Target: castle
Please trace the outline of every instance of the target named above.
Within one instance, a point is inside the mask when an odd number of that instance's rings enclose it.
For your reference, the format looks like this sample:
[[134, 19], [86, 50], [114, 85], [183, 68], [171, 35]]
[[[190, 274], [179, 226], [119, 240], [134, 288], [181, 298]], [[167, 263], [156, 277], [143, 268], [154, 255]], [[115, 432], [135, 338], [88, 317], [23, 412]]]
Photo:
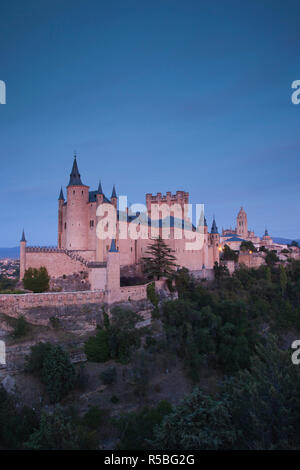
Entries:
[[[220, 238], [215, 220], [213, 221], [210, 233], [203, 213], [197, 229], [191, 222], [184, 209], [189, 203], [189, 193], [184, 191], [168, 192], [164, 195], [157, 193], [156, 195], [146, 194], [145, 212], [134, 212], [118, 207], [118, 197], [114, 185], [110, 199], [105, 196], [100, 182], [98, 189], [91, 191], [88, 185], [83, 184], [75, 155], [65, 199], [62, 188], [58, 200], [58, 236], [57, 247], [28, 247], [23, 230], [20, 246], [20, 279], [22, 279], [26, 268], [45, 266], [52, 279], [86, 271], [92, 290], [105, 289], [109, 279], [115, 279], [115, 283], [119, 283], [121, 270], [139, 270], [141, 258], [147, 255], [147, 248], [157, 236], [162, 236], [174, 253], [178, 266], [185, 267], [201, 277], [211, 277], [214, 263], [219, 262]], [[192, 248], [186, 249], [189, 242], [198, 236], [199, 226], [201, 226], [201, 243]]]

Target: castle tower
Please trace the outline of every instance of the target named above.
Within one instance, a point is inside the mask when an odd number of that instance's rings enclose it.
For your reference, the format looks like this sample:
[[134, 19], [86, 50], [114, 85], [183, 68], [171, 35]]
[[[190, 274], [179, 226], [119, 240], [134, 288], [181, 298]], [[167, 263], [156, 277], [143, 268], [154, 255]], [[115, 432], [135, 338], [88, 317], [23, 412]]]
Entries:
[[219, 251], [220, 235], [219, 235], [217, 226], [214, 217], [213, 221], [210, 236], [211, 244], [213, 248], [213, 263], [218, 262], [219, 264]]
[[26, 267], [26, 244], [27, 242], [25, 236], [24, 230], [23, 228], [22, 236], [20, 242], [20, 280], [22, 281], [23, 278], [25, 273]]
[[62, 187], [61, 189], [58, 201], [58, 248], [62, 248], [62, 243], [63, 225], [63, 209], [64, 201], [65, 203]]
[[111, 246], [107, 256], [107, 272], [106, 287], [108, 298], [109, 303], [117, 301], [120, 293], [120, 254], [116, 247], [114, 238], [111, 243]]
[[66, 228], [66, 248], [69, 250], [84, 250], [88, 249], [88, 227], [87, 212], [86, 210], [89, 199], [89, 187], [83, 184], [79, 173], [76, 159], [76, 155], [75, 155], [69, 183], [67, 187], [67, 205]]
[[236, 227], [237, 234], [243, 238], [247, 238], [248, 236], [248, 228], [247, 217], [246, 213], [243, 208], [242, 206], [237, 216], [237, 229]]
[[203, 264], [202, 269], [204, 265], [204, 267], [205, 269], [208, 265], [208, 229], [207, 222], [205, 216], [204, 217], [204, 237], [203, 256]]
[[[104, 260], [104, 241], [100, 238], [97, 237], [97, 232], [96, 234], [96, 261], [103, 262]], [[104, 202], [104, 194], [102, 188], [101, 181], [99, 181], [99, 183], [97, 195], [97, 208]], [[96, 215], [96, 229], [100, 218]], [[97, 214], [97, 209], [96, 210], [96, 214]]]
[[117, 196], [116, 192], [115, 185], [113, 185], [113, 188], [111, 196], [111, 201], [115, 208], [116, 210], [117, 208]]

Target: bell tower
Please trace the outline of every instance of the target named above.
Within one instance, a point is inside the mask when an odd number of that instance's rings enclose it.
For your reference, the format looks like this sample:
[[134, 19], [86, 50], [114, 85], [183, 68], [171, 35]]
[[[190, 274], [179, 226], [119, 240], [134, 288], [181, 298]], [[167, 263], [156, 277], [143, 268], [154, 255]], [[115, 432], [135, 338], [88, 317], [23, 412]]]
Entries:
[[237, 234], [243, 238], [247, 238], [248, 236], [248, 228], [247, 217], [246, 213], [243, 208], [242, 206], [237, 216], [237, 229], [236, 227]]

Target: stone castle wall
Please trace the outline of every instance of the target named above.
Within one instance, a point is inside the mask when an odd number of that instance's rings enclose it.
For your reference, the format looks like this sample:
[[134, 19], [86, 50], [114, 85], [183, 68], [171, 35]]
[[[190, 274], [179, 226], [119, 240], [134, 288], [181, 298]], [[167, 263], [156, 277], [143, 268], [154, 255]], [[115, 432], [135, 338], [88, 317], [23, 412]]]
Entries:
[[[24, 314], [30, 310], [49, 307], [48, 308], [98, 304], [110, 303], [125, 301], [137, 301], [147, 299], [147, 285], [141, 285], [139, 286], [134, 286], [122, 287], [116, 291], [109, 292], [102, 290], [70, 292], [49, 293], [33, 294], [35, 293], [22, 294], [4, 294], [0, 295], [0, 312], [10, 316], [17, 317]], [[32, 315], [29, 320], [34, 324], [38, 316]], [[47, 324], [50, 317], [48, 317], [43, 324]], [[38, 324], [42, 324], [39, 319]]]
[[[30, 309], [46, 307], [55, 307], [73, 305], [100, 304], [105, 302], [105, 291], [82, 291], [80, 292], [69, 292], [49, 293], [33, 294], [35, 293], [23, 294], [4, 294], [0, 295], [0, 312], [16, 317], [24, 313]], [[34, 323], [34, 317], [30, 320]]]
[[78, 272], [87, 270], [86, 266], [79, 261], [70, 257], [64, 252], [54, 251], [28, 251], [27, 247], [26, 254], [26, 269], [30, 267], [34, 268], [38, 268], [42, 266], [46, 267], [50, 277], [60, 277], [64, 275], [68, 276]]

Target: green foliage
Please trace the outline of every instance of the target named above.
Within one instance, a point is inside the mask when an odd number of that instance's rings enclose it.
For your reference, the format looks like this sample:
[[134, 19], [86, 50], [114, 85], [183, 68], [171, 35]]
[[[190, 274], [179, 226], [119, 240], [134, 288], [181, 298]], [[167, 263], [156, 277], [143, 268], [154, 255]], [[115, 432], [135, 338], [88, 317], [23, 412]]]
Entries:
[[213, 270], [214, 268], [214, 274], [215, 278], [219, 284], [220, 279], [226, 276], [229, 276], [229, 271], [226, 265], [218, 264], [218, 262], [215, 262], [214, 265]]
[[23, 317], [22, 315], [17, 318], [14, 329], [13, 336], [16, 338], [25, 337], [29, 330], [29, 325], [24, 316]]
[[148, 246], [146, 252], [145, 252], [147, 256], [142, 258], [143, 266], [143, 270], [144, 274], [148, 276], [149, 279], [159, 279], [163, 277], [168, 278], [172, 278], [174, 274], [176, 266], [176, 257], [172, 254], [173, 250], [170, 248], [168, 246], [160, 236], [154, 242]]
[[89, 430], [87, 427], [77, 422], [60, 407], [56, 407], [52, 414], [43, 413], [41, 417], [39, 428], [35, 430], [25, 444], [25, 449], [38, 450], [90, 450], [98, 448], [98, 440], [94, 431]]
[[118, 450], [149, 450], [151, 447], [148, 440], [153, 437], [154, 428], [160, 424], [164, 418], [166, 416], [172, 412], [172, 405], [167, 401], [161, 401], [155, 408], [143, 408], [141, 411], [125, 414], [115, 421], [120, 433], [120, 440], [117, 447]]
[[236, 263], [238, 260], [238, 253], [230, 248], [227, 244], [225, 244], [223, 249], [222, 254], [221, 256], [223, 260], [235, 261]]
[[51, 318], [50, 316], [49, 322], [51, 326], [55, 329], [58, 329], [60, 326], [60, 321], [58, 317], [54, 316], [52, 316]]
[[300, 443], [300, 436], [298, 430], [300, 418], [300, 401], [298, 392], [300, 384], [300, 369], [292, 364], [290, 354], [282, 351], [277, 347], [274, 338], [269, 338], [266, 344], [258, 346], [250, 368], [240, 372], [237, 376], [226, 381], [221, 388], [220, 393], [212, 397], [197, 389], [190, 395], [170, 414], [163, 420], [162, 424], [155, 429], [155, 438], [152, 442], [153, 448], [161, 450], [185, 450], [264, 449], [268, 450], [281, 449], [299, 449]]
[[49, 284], [50, 278], [46, 268], [42, 266], [39, 269], [30, 267], [25, 271], [23, 281], [24, 288], [34, 292], [35, 293], [41, 293], [49, 290]]
[[114, 404], [116, 404], [120, 401], [118, 397], [115, 395], [114, 394], [111, 398], [111, 402]]
[[153, 282], [147, 285], [147, 297], [156, 309], [158, 307], [159, 299], [158, 295], [156, 294], [155, 287], [155, 283]]
[[136, 324], [143, 319], [139, 314], [132, 311], [132, 310], [116, 307], [111, 311], [111, 318], [109, 318], [107, 314], [104, 314], [104, 329], [99, 329], [95, 336], [89, 338], [85, 343], [85, 350], [88, 360], [95, 362], [105, 362], [110, 359], [114, 359], [122, 363], [127, 363], [130, 359], [131, 353], [140, 346], [141, 330], [137, 329]]
[[27, 358], [26, 371], [38, 376], [41, 381], [46, 387], [50, 403], [56, 403], [58, 402], [73, 389], [76, 383], [76, 375], [74, 367], [71, 363], [69, 356], [60, 346], [49, 343], [39, 343], [32, 347], [30, 356]]
[[113, 384], [116, 380], [117, 376], [117, 372], [115, 367], [114, 366], [110, 366], [101, 373], [100, 376], [102, 381], [105, 385], [109, 385]]
[[99, 329], [96, 334], [96, 336], [91, 336], [85, 343], [84, 349], [88, 360], [94, 362], [107, 362], [110, 358], [108, 342], [108, 335], [107, 331], [103, 329]]
[[7, 393], [4, 388], [0, 384], [0, 447], [4, 447], [6, 449], [23, 449], [23, 442], [27, 440], [35, 428], [38, 427], [38, 418], [34, 410], [26, 406], [18, 406], [17, 402], [15, 397]]
[[119, 307], [115, 307], [112, 311], [108, 329], [107, 329], [110, 357], [122, 363], [127, 363], [130, 359], [132, 352], [140, 347], [142, 330], [136, 328], [136, 324], [140, 321], [143, 321], [141, 315], [130, 310]]
[[265, 259], [266, 262], [268, 266], [272, 267], [276, 264], [275, 263], [279, 261], [279, 259], [275, 252], [273, 251], [269, 251], [266, 256]]
[[283, 297], [286, 291], [288, 279], [287, 276], [285, 269], [283, 265], [280, 265], [280, 285], [282, 293], [282, 295]]
[[163, 450], [212, 450], [231, 449], [236, 440], [236, 432], [232, 425], [230, 411], [225, 400], [215, 399], [204, 393], [197, 388], [193, 393], [187, 396], [181, 404], [177, 406], [175, 410], [165, 418], [161, 426], [158, 427], [155, 433], [156, 438], [153, 442], [153, 448]]
[[3, 293], [18, 293], [23, 291], [18, 291], [15, 289], [17, 282], [17, 280], [15, 279], [10, 279], [3, 275], [0, 275], [0, 292]]
[[252, 241], [247, 241], [245, 240], [241, 242], [240, 249], [242, 251], [248, 251], [257, 252], [257, 250], [254, 245]]
[[96, 406], [91, 406], [86, 413], [83, 418], [83, 423], [89, 428], [93, 430], [96, 430], [103, 424], [105, 417], [106, 414], [104, 410], [102, 410]]

